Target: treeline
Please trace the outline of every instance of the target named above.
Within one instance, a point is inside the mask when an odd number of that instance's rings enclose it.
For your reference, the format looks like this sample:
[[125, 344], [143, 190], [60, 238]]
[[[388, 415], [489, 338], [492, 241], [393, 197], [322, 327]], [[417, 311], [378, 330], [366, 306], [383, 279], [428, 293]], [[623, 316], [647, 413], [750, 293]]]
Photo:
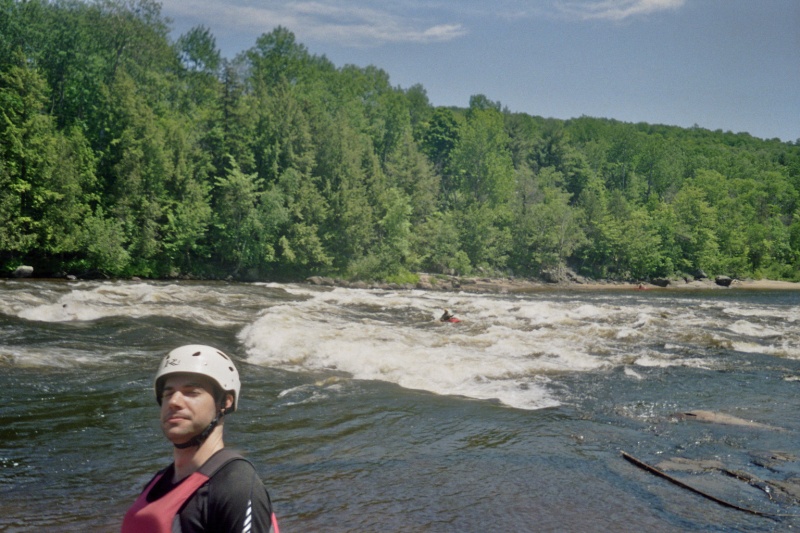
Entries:
[[514, 113], [483, 95], [472, 96], [467, 109], [432, 107], [422, 86], [392, 87], [388, 74], [377, 67], [335, 66], [325, 57], [312, 54], [282, 26], [259, 37], [251, 48], [232, 59], [223, 58], [209, 29], [198, 26], [173, 42], [158, 3], [150, 0], [0, 0], [0, 267], [6, 274], [21, 264], [33, 264], [38, 273], [160, 277], [178, 276], [295, 279], [318, 273], [365, 279], [410, 280], [415, 272], [532, 276], [568, 267], [593, 278], [638, 279], [699, 274], [800, 280], [800, 143], [757, 139], [747, 134], [628, 123], [585, 117], [563, 121]]

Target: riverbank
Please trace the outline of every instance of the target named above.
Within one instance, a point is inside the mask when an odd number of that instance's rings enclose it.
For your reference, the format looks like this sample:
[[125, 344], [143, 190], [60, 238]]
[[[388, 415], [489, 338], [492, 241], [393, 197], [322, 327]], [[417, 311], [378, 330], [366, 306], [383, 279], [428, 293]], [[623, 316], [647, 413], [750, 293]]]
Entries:
[[[800, 290], [800, 283], [785, 281], [763, 279], [759, 280], [749, 279], [742, 280], [721, 276], [715, 278], [689, 279], [657, 279], [650, 282], [626, 282], [607, 280], [592, 280], [568, 271], [561, 276], [552, 280], [521, 278], [500, 278], [446, 275], [440, 274], [417, 273], [419, 280], [415, 283], [394, 283], [374, 281], [352, 281], [324, 276], [314, 276], [307, 278], [305, 282], [319, 286], [391, 290], [407, 290], [416, 289], [438, 291], [457, 291], [501, 293], [531, 292], [549, 290], [618, 290], [622, 289], [641, 290], [698, 289], [708, 290], [715, 289], [786, 290]], [[21, 267], [8, 279], [35, 279], [32, 267]], [[44, 279], [65, 279], [70, 282], [84, 279], [74, 275], [63, 275], [56, 278], [40, 278]], [[190, 276], [181, 276], [173, 279], [200, 281], [204, 280]], [[145, 278], [133, 277], [132, 281], [140, 281]], [[241, 281], [267, 281], [269, 280], [250, 279]], [[238, 281], [229, 277], [226, 281]]]
[[618, 290], [622, 289], [639, 290], [672, 290], [676, 289], [727, 290], [745, 289], [758, 290], [800, 290], [800, 283], [773, 280], [731, 279], [724, 278], [715, 280], [708, 278], [696, 280], [658, 280], [658, 283], [639, 283], [608, 281], [604, 280], [598, 281], [575, 277], [556, 282], [526, 279], [447, 276], [419, 273], [420, 280], [415, 284], [403, 284], [357, 281], [352, 281], [316, 276], [306, 279], [309, 283], [322, 286], [336, 286], [352, 288], [395, 290], [411, 289], [503, 293], [530, 292], [556, 289], [561, 290]]

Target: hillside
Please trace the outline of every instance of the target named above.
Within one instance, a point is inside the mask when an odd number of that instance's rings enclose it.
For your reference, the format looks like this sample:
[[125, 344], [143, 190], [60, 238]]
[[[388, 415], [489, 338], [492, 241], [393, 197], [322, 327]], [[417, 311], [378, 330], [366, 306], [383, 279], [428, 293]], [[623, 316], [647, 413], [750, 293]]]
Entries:
[[380, 67], [336, 66], [323, 56], [312, 55], [286, 28], [276, 27], [235, 58], [223, 58], [209, 29], [198, 27], [173, 42], [158, 3], [150, 1], [0, 1], [0, 271], [8, 274], [24, 263], [42, 275], [177, 277], [294, 280], [317, 274], [364, 280], [410, 281], [420, 272], [470, 276], [510, 276], [532, 278], [567, 268], [591, 279], [630, 280], [721, 275], [800, 281], [800, 145], [727, 132], [582, 117], [569, 120], [546, 119], [509, 110], [485, 95], [473, 95], [468, 109], [432, 106], [423, 86], [395, 87]]

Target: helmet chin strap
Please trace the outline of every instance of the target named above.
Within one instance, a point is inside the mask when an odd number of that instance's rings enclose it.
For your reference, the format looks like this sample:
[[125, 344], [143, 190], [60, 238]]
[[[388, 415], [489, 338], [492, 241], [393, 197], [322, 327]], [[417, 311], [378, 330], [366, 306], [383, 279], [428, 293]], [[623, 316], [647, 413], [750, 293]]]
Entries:
[[204, 443], [213, 430], [218, 424], [221, 419], [226, 414], [226, 409], [222, 408], [217, 415], [203, 431], [186, 442], [184, 443], [173, 443], [174, 447], [180, 449], [184, 449], [192, 447], [199, 447]]

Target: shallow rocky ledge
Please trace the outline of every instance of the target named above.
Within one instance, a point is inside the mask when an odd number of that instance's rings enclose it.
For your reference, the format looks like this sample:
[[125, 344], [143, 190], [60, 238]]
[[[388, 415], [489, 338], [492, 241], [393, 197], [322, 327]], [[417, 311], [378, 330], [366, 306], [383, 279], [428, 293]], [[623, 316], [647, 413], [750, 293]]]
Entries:
[[[307, 283], [318, 286], [357, 288], [363, 289], [453, 291], [497, 293], [513, 293], [552, 290], [601, 290], [605, 289], [660, 290], [683, 289], [743, 289], [766, 290], [800, 290], [800, 283], [770, 280], [737, 279], [726, 276], [716, 276], [713, 280], [705, 276], [698, 278], [663, 278], [653, 279], [647, 282], [627, 282], [604, 280], [592, 280], [581, 276], [568, 269], [555, 272], [544, 272], [541, 279], [513, 278], [467, 277], [452, 275], [418, 273], [419, 281], [414, 284], [402, 284], [378, 282], [353, 281], [321, 276], [313, 276], [306, 279]], [[17, 268], [9, 277], [27, 279], [35, 278], [33, 267], [24, 265]], [[73, 281], [80, 279], [95, 279], [92, 277], [80, 277], [63, 272], [51, 277]], [[196, 280], [191, 276], [177, 276], [169, 279]], [[243, 279], [237, 281], [268, 281], [256, 279]], [[142, 281], [137, 276], [131, 281]], [[236, 281], [230, 277], [226, 281]]]
[[639, 283], [635, 282], [596, 281], [574, 276], [554, 282], [539, 280], [512, 278], [467, 277], [436, 275], [419, 273], [420, 280], [415, 284], [404, 284], [356, 281], [350, 281], [320, 276], [309, 277], [306, 281], [311, 284], [320, 286], [391, 290], [409, 290], [413, 289], [439, 291], [455, 291], [497, 293], [512, 293], [554, 290], [614, 290], [627, 289], [636, 290], [717, 289], [721, 290], [740, 289], [800, 290], [800, 283], [768, 280], [739, 280], [720, 276], [712, 280], [708, 278], [696, 280], [662, 279]]

